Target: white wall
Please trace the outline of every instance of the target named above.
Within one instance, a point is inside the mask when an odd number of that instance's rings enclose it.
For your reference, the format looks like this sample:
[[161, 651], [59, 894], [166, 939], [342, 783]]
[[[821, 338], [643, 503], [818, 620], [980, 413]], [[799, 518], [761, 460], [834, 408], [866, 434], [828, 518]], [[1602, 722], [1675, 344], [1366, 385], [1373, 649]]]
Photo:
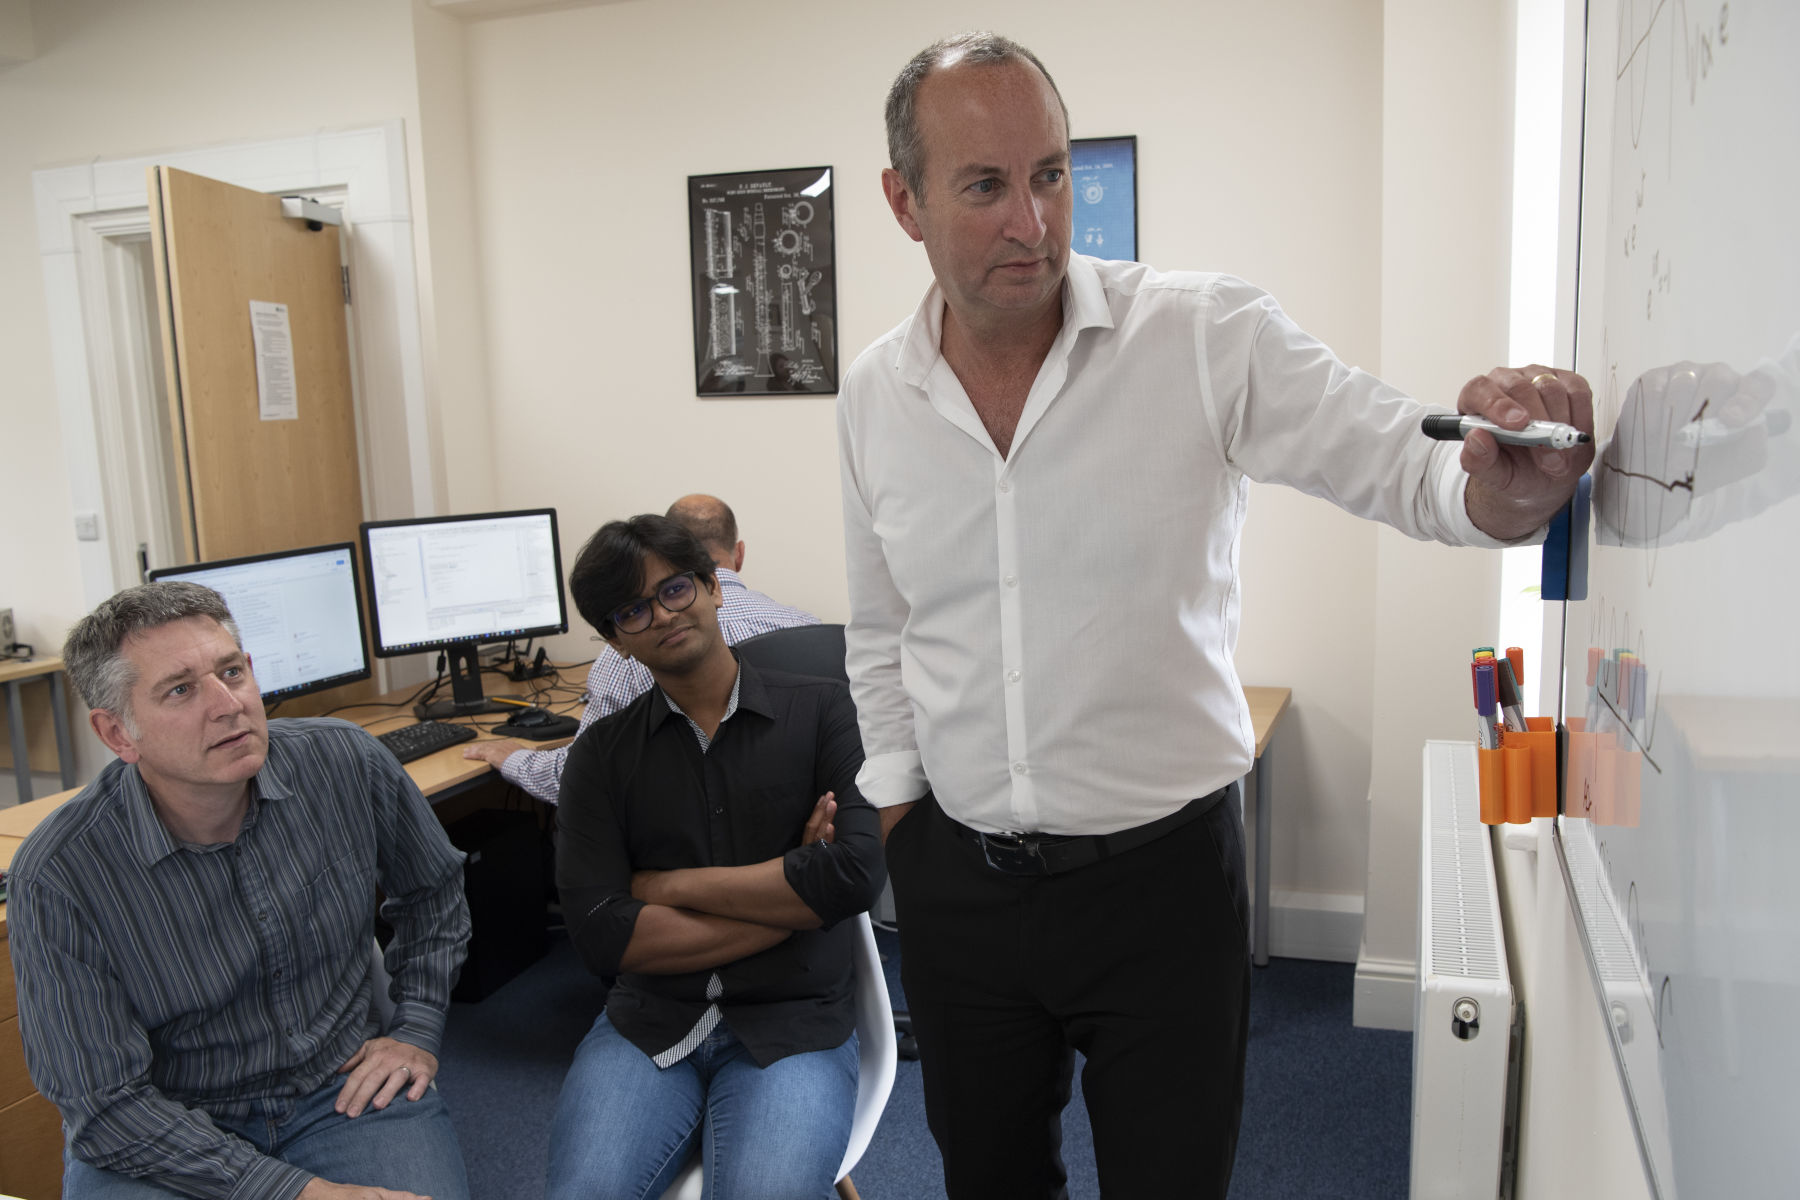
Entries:
[[[1507, 5], [1486, 0], [1387, 0], [1384, 4], [1384, 108], [1381, 342], [1385, 376], [1420, 395], [1453, 399], [1465, 380], [1504, 360], [1506, 327], [1509, 64]], [[1368, 795], [1368, 842], [1363, 943], [1358, 960], [1356, 1023], [1410, 1029], [1416, 958], [1421, 738], [1470, 738], [1472, 714], [1465, 671], [1470, 646], [1489, 642], [1497, 634], [1499, 555], [1415, 543], [1384, 529], [1376, 535], [1372, 764]]]
[[[35, 169], [223, 142], [304, 134], [401, 117], [416, 122], [410, 10], [405, 4], [325, 0], [302, 13], [269, 0], [187, 0], [181, 4], [145, 5], [126, 0], [40, 0], [30, 6], [34, 57], [0, 69], [0, 360], [7, 368], [0, 390], [0, 444], [6, 448], [0, 493], [0, 602], [14, 607], [22, 639], [52, 653], [83, 608], [73, 535], [71, 503], [48, 344], [43, 275], [39, 268], [31, 174]], [[81, 750], [84, 779], [105, 757], [89, 737]]]
[[[899, 9], [774, 0], [750, 10], [724, 0], [638, 0], [461, 25], [410, 0], [320, 0], [303, 19], [275, 0], [64, 0], [32, 6], [34, 59], [0, 70], [0, 359], [10, 366], [0, 401], [0, 440], [32, 448], [0, 473], [0, 510], [30, 517], [0, 522], [0, 600], [16, 608], [26, 639], [53, 646], [81, 609], [32, 228], [29, 171], [48, 165], [404, 119], [413, 194], [436, 505], [447, 512], [549, 502], [561, 510], [568, 553], [603, 519], [662, 506], [685, 490], [717, 491], [740, 511], [754, 585], [834, 619], [845, 615], [830, 399], [699, 400], [693, 397], [685, 192], [687, 174], [827, 163], [836, 168], [840, 353], [845, 360], [911, 310], [928, 279], [924, 255], [894, 226], [879, 197], [882, 94], [898, 65], [927, 40], [962, 27], [993, 26], [1035, 47], [1059, 77], [1079, 136], [1133, 133], [1139, 137], [1143, 256], [1163, 266], [1232, 270], [1266, 287], [1345, 358], [1446, 403], [1463, 378], [1497, 362], [1496, 313], [1505, 255], [1482, 244], [1504, 192], [1479, 186], [1500, 135], [1464, 55], [1498, 19], [1499, 0], [1451, 4], [1121, 0], [1095, 22], [1088, 6], [927, 0]], [[1405, 650], [1414, 625], [1434, 616], [1465, 653], [1491, 574], [1482, 554], [1416, 548], [1303, 496], [1257, 488], [1243, 554], [1245, 617], [1239, 659], [1247, 682], [1292, 686], [1296, 700], [1271, 753], [1278, 794], [1274, 885], [1293, 909], [1347, 912], [1352, 936], [1323, 951], [1349, 957], [1367, 879], [1380, 920], [1405, 932], [1382, 947], [1409, 961], [1416, 847], [1387, 860], [1368, 836], [1407, 842], [1419, 738], [1462, 733], [1429, 698], [1441, 663]], [[1442, 93], [1410, 77], [1447, 47]], [[584, 658], [592, 649], [581, 628], [556, 648]]]

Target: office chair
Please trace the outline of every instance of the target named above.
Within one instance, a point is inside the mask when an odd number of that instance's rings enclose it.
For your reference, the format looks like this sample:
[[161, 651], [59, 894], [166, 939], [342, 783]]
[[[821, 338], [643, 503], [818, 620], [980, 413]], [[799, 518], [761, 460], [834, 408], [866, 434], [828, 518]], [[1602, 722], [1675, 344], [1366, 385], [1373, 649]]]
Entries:
[[385, 966], [384, 951], [378, 939], [373, 941], [373, 955], [371, 973], [372, 995], [372, 1009], [378, 1020], [377, 1034], [385, 1035], [391, 1026], [395, 1009], [395, 1003], [390, 993], [391, 977]]
[[[844, 1157], [837, 1174], [839, 1196], [847, 1200], [855, 1200], [857, 1194], [848, 1176], [868, 1147], [892, 1089], [896, 1072], [896, 1040], [884, 972], [868, 914], [862, 913], [856, 919], [860, 936], [853, 958], [857, 1034], [859, 1039], [859, 1077], [852, 1128]], [[703, 1192], [703, 1161], [699, 1150], [670, 1187], [663, 1193], [662, 1200], [699, 1200]]]
[[836, 624], [820, 624], [781, 629], [758, 635], [737, 644], [735, 648], [741, 660], [750, 662], [759, 667], [848, 682], [845, 661], [844, 626]]

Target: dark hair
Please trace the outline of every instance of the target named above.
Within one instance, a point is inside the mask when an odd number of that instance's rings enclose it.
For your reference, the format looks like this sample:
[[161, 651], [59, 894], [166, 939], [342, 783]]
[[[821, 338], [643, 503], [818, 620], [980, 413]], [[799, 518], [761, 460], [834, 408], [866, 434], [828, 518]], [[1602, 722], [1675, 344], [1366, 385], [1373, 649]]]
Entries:
[[622, 606], [643, 597], [650, 581], [645, 579], [645, 558], [654, 553], [669, 562], [677, 573], [693, 571], [698, 582], [711, 583], [715, 577], [713, 559], [701, 541], [685, 526], [665, 516], [643, 514], [605, 524], [584, 544], [575, 561], [569, 580], [570, 593], [580, 613], [604, 638], [615, 636], [611, 614]]
[[1038, 58], [1028, 48], [993, 32], [980, 31], [951, 35], [923, 49], [904, 66], [887, 93], [885, 111], [890, 163], [917, 197], [923, 190], [924, 150], [916, 116], [916, 94], [920, 84], [940, 67], [967, 63], [981, 65], [1023, 62], [1035, 68], [1050, 86], [1063, 112], [1066, 133], [1069, 124], [1067, 107], [1053, 78]]
[[69, 633], [61, 652], [68, 675], [89, 708], [109, 711], [132, 727], [128, 697], [137, 680], [135, 670], [122, 651], [123, 643], [132, 635], [189, 617], [209, 617], [224, 627], [241, 649], [241, 636], [221, 595], [210, 588], [190, 582], [160, 581], [131, 587], [115, 594], [78, 622]]
[[738, 538], [738, 529], [734, 513], [728, 505], [714, 497], [702, 496], [689, 496], [673, 503], [665, 515], [690, 530], [713, 554], [729, 556], [734, 552]]

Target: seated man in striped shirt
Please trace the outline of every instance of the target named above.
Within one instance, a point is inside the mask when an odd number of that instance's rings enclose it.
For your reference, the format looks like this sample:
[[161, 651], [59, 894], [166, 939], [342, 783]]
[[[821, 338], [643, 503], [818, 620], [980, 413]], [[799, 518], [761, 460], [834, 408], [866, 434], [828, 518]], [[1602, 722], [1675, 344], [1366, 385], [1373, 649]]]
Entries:
[[[451, 988], [464, 957], [470, 924], [462, 886], [462, 862], [420, 792], [389, 753], [358, 727], [332, 719], [267, 720], [237, 629], [219, 594], [193, 583], [159, 582], [121, 591], [75, 625], [63, 650], [67, 671], [89, 706], [92, 729], [119, 758], [29, 836], [14, 860], [8, 916], [24, 1051], [34, 1085], [61, 1110], [67, 1137], [65, 1200], [146, 1200], [173, 1195], [251, 1200], [467, 1200], [466, 1173], [447, 1112], [432, 1083]], [[377, 888], [394, 937], [385, 954], [396, 1010], [384, 1036], [372, 1015], [372, 940]]]
[[552, 1125], [546, 1200], [659, 1197], [698, 1144], [705, 1144], [706, 1195], [746, 1200], [821, 1200], [830, 1194], [851, 1129], [858, 1074], [852, 986], [853, 917], [871, 905], [886, 879], [876, 816], [856, 788], [862, 756], [855, 712], [844, 682], [760, 669], [739, 660], [720, 634], [721, 589], [706, 549], [677, 522], [647, 514], [604, 526], [581, 551], [570, 576], [571, 593], [581, 613], [613, 647], [645, 665], [656, 686], [580, 735], [569, 755], [558, 814], [557, 877], [571, 939], [590, 970], [619, 979], [570, 1068]]
[[[700, 540], [712, 561], [720, 590], [719, 627], [728, 646], [774, 630], [819, 623], [817, 616], [782, 604], [746, 586], [739, 575], [746, 555], [734, 514], [723, 501], [705, 494], [692, 494], [675, 501], [666, 514]], [[555, 804], [569, 745], [547, 750], [533, 749], [517, 739], [477, 741], [464, 748], [464, 757], [486, 760], [508, 780], [540, 799]], [[577, 733], [637, 698], [651, 687], [651, 674], [642, 664], [606, 644], [595, 659], [586, 682], [587, 701]]]

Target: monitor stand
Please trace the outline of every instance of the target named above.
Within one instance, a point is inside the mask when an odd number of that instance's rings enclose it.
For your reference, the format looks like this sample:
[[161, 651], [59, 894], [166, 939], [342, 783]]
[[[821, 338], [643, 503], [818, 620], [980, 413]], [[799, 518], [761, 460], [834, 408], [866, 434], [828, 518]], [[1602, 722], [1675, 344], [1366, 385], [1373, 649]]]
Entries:
[[446, 647], [443, 651], [446, 657], [453, 698], [446, 700], [434, 700], [428, 704], [414, 705], [415, 716], [421, 721], [489, 713], [516, 713], [519, 701], [510, 704], [485, 698], [482, 686], [477, 644], [473, 642]]

